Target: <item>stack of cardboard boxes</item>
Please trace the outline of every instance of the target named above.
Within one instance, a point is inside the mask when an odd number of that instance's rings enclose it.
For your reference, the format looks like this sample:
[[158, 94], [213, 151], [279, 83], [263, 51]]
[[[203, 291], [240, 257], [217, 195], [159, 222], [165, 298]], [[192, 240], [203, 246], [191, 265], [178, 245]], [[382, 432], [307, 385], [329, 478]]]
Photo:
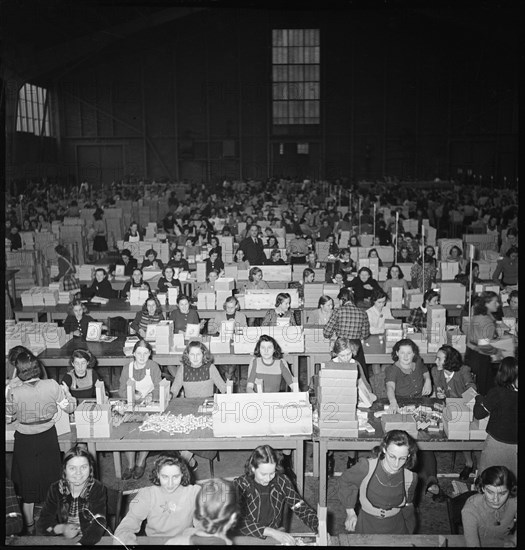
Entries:
[[358, 390], [357, 386], [358, 372], [357, 363], [353, 361], [349, 363], [330, 363], [329, 366], [323, 367], [319, 373], [318, 382], [319, 432], [321, 436], [332, 437], [345, 437], [358, 438], [358, 420], [356, 414], [358, 399]]

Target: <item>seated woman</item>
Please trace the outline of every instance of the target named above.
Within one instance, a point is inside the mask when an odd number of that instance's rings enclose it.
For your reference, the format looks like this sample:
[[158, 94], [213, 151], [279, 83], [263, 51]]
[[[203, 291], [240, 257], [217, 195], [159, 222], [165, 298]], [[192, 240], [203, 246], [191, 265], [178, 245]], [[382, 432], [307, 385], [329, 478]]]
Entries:
[[121, 261], [114, 266], [110, 266], [110, 272], [114, 272], [116, 268], [116, 265], [124, 265], [124, 276], [130, 277], [133, 271], [138, 265], [137, 261], [132, 255], [131, 251], [128, 249], [123, 249], [120, 253], [121, 257]]
[[196, 288], [193, 297], [195, 301], [198, 297], [199, 293], [205, 293], [203, 292], [213, 293], [216, 291], [215, 286], [216, 281], [219, 277], [219, 271], [212, 269], [207, 275], [205, 283], [199, 283]]
[[67, 386], [71, 395], [80, 403], [86, 399], [91, 399], [96, 397], [96, 393], [95, 386], [96, 382], [102, 379], [94, 369], [97, 361], [95, 356], [88, 350], [82, 349], [78, 349], [73, 351], [70, 357], [69, 362], [72, 368], [64, 375], [61, 382]]
[[146, 338], [147, 326], [151, 324], [156, 324], [165, 319], [160, 302], [158, 300], [155, 296], [151, 295], [143, 304], [141, 311], [137, 312], [134, 320], [130, 324], [130, 334], [136, 334], [142, 338]]
[[307, 320], [306, 324], [312, 325], [323, 326], [328, 322], [328, 320], [332, 314], [334, 307], [334, 301], [332, 297], [326, 295], [322, 295], [319, 299], [318, 304], [318, 308], [312, 312], [308, 314]]
[[373, 278], [371, 270], [367, 267], [361, 267], [358, 272], [357, 277], [346, 283], [347, 287], [353, 290], [355, 304], [359, 307], [370, 307], [371, 303], [371, 298], [373, 290], [382, 290], [378, 282]]
[[412, 255], [411, 251], [406, 244], [402, 244], [398, 249], [397, 254], [396, 263], [413, 263]]
[[179, 296], [182, 292], [182, 286], [178, 278], [175, 278], [174, 268], [168, 265], [163, 268], [162, 275], [158, 281], [157, 288], [159, 293], [167, 293], [169, 288], [177, 288]]
[[[411, 339], [402, 339], [395, 343], [392, 350], [392, 358], [394, 363], [386, 367], [385, 374], [386, 391], [389, 403], [388, 414], [394, 414], [400, 409], [396, 398], [419, 398], [430, 395], [432, 391], [431, 377], [419, 354], [419, 347]], [[435, 501], [443, 501], [446, 497], [439, 487], [437, 477], [437, 463], [433, 451], [421, 451], [418, 460], [419, 464], [418, 473], [421, 479], [423, 491], [431, 493]]]
[[254, 349], [254, 357], [249, 366], [247, 380], [246, 393], [255, 393], [257, 381], [262, 381], [263, 392], [279, 392], [282, 380], [290, 387], [293, 382], [293, 378], [287, 363], [283, 359], [283, 352], [280, 346], [275, 339], [270, 336], [262, 334], [260, 337]]
[[245, 474], [235, 479], [234, 483], [238, 496], [240, 508], [240, 515], [235, 531], [241, 535], [250, 536], [262, 539], [267, 537], [275, 544], [284, 544], [295, 545], [295, 539], [282, 529], [284, 506], [289, 507], [306, 525], [310, 530], [317, 532], [319, 523], [316, 513], [300, 496], [295, 490], [287, 476], [282, 473], [275, 450], [266, 444], [255, 448], [245, 465]]
[[518, 290], [512, 290], [508, 296], [508, 305], [503, 307], [503, 317], [510, 317], [518, 319], [518, 315], [519, 307], [518, 308], [519, 301], [518, 294]]
[[357, 235], [351, 235], [349, 241], [349, 247], [360, 247], [361, 245]]
[[270, 266], [273, 265], [286, 265], [286, 262], [282, 259], [281, 255], [281, 251], [278, 249], [272, 249], [270, 253], [270, 256], [265, 263], [265, 264]]
[[307, 267], [303, 271], [302, 276], [302, 280], [298, 281], [295, 281], [288, 283], [288, 289], [297, 289], [300, 300], [304, 300], [304, 290], [305, 284], [307, 284], [315, 282], [315, 273], [313, 269]]
[[95, 272], [95, 277], [93, 281], [91, 286], [87, 290], [86, 295], [91, 299], [94, 297], [99, 297], [107, 299], [111, 299], [115, 297], [115, 293], [109, 280], [106, 270], [102, 268], [98, 268]]
[[88, 324], [96, 320], [88, 314], [88, 310], [84, 303], [79, 299], [75, 299], [69, 304], [68, 311], [68, 315], [64, 321], [63, 326], [66, 334], [73, 334], [74, 337], [78, 337], [84, 340], [86, 339]]
[[262, 270], [258, 267], [252, 267], [249, 272], [248, 278], [249, 282], [244, 285], [246, 290], [250, 290], [254, 289], [257, 290], [268, 289], [269, 287], [268, 283], [263, 280], [263, 274]]
[[387, 294], [389, 300], [392, 300], [392, 288], [403, 288], [404, 295], [409, 288], [408, 282], [404, 278], [403, 272], [397, 264], [393, 264], [388, 268], [387, 273], [386, 280], [383, 284], [383, 289]]
[[130, 297], [130, 289], [132, 288], [142, 290], [148, 290], [149, 293], [151, 290], [149, 283], [143, 280], [143, 274], [141, 268], [135, 268], [129, 281], [125, 284], [121, 295], [124, 299], [129, 301]]
[[368, 253], [368, 258], [374, 258], [378, 259], [378, 266], [381, 267], [383, 266], [383, 263], [381, 259], [378, 254], [377, 250], [375, 248], [371, 248]]
[[141, 488], [131, 501], [128, 512], [115, 531], [115, 535], [122, 543], [133, 545], [137, 543], [136, 535], [140, 530], [143, 521], [146, 520], [146, 537], [174, 537], [179, 535], [187, 528], [192, 526], [195, 512], [196, 500], [201, 489], [199, 485], [190, 485], [190, 474], [187, 464], [175, 451], [162, 451], [155, 460], [150, 480], [154, 485]]
[[293, 310], [290, 309], [291, 297], [289, 293], [277, 293], [275, 304], [275, 309], [268, 310], [265, 315], [262, 322], [262, 326], [283, 326], [288, 325], [295, 326], [297, 325]]
[[448, 262], [453, 262], [458, 263], [461, 261], [462, 251], [458, 246], [455, 245], [450, 248], [447, 256], [445, 261]]
[[[219, 373], [213, 362], [213, 357], [206, 346], [202, 342], [194, 341], [190, 341], [182, 355], [180, 368], [169, 364], [168, 369], [174, 378], [171, 387], [171, 395], [176, 398], [183, 387], [184, 389], [184, 398], [207, 398], [213, 396], [215, 385], [221, 393], [226, 393], [226, 384]], [[196, 462], [191, 451], [181, 451], [181, 455], [188, 463], [191, 469], [195, 470], [197, 466]], [[211, 459], [216, 456], [216, 451], [207, 451], [203, 450], [196, 453], [200, 456]]]
[[[463, 393], [470, 388], [476, 391], [476, 385], [474, 381], [470, 367], [464, 365], [461, 355], [456, 349], [449, 345], [442, 345], [437, 353], [435, 361], [436, 365], [432, 367], [431, 372], [436, 395], [438, 399], [453, 398], [461, 398]], [[459, 476], [460, 480], [466, 481], [469, 477], [473, 470], [472, 451], [463, 451], [465, 462], [465, 466]]]
[[[160, 367], [156, 362], [152, 360], [153, 351], [151, 345], [142, 338], [133, 347], [133, 358], [130, 362], [127, 358], [122, 369], [118, 394], [120, 398], [127, 400], [127, 384], [128, 380], [135, 380], [135, 400], [141, 400], [146, 404], [159, 399], [159, 385], [162, 377]], [[126, 480], [131, 478], [135, 479], [139, 479], [143, 476], [145, 469], [145, 462], [149, 451], [139, 451], [136, 463], [135, 458], [136, 453], [134, 451], [126, 452], [128, 466], [122, 474], [122, 479]]]
[[95, 460], [83, 445], [76, 445], [63, 455], [61, 478], [53, 483], [50, 487], [37, 524], [37, 533], [43, 535], [61, 535], [66, 539], [71, 539], [71, 544], [93, 546], [97, 544], [104, 534], [106, 522], [106, 506], [107, 496], [105, 486], [99, 481], [95, 479]]
[[224, 263], [219, 256], [219, 252], [215, 249], [211, 249], [210, 252], [209, 258], [207, 258], [205, 262], [206, 269], [206, 273], [208, 276], [211, 271], [215, 271], [220, 275], [224, 270]]
[[143, 241], [143, 236], [138, 223], [134, 221], [132, 221], [129, 226], [128, 230], [124, 236], [124, 242], [136, 242]]
[[269, 249], [271, 250], [280, 248], [279, 247], [278, 242], [276, 236], [272, 234], [267, 238], [266, 243], [264, 247], [265, 249]]
[[167, 541], [165, 545], [232, 545], [232, 540], [228, 537], [228, 533], [237, 521], [239, 514], [236, 492], [231, 482], [218, 478], [205, 480], [201, 486], [201, 490], [196, 499], [196, 504], [193, 521], [194, 527], [187, 527], [182, 534]]
[[439, 305], [439, 293], [433, 290], [428, 290], [424, 293], [422, 305], [417, 308], [411, 309], [407, 320], [407, 324], [411, 325], [416, 332], [420, 332], [427, 327], [427, 307], [430, 306]]
[[211, 257], [211, 252], [216, 250], [217, 254], [217, 258], [222, 260], [222, 248], [220, 245], [219, 240], [217, 236], [212, 236], [210, 239], [210, 244], [211, 248], [209, 254]]
[[182, 250], [177, 248], [172, 251], [171, 258], [167, 265], [173, 268], [179, 268], [179, 270], [189, 272], [189, 264], [187, 260], [183, 258]]
[[196, 308], [190, 306], [189, 298], [183, 294], [179, 294], [177, 298], [177, 307], [170, 312], [169, 319], [174, 322], [174, 333], [185, 333], [188, 324], [200, 324], [201, 330], [204, 326], [205, 320], [201, 321], [198, 312]]
[[334, 234], [332, 233], [327, 236], [326, 240], [329, 244], [328, 254], [332, 256], [337, 256], [339, 253], [339, 248], [336, 242], [336, 238]]
[[465, 502], [461, 512], [466, 547], [517, 547], [517, 482], [513, 473], [504, 466], [493, 466], [484, 470], [476, 481], [476, 487], [479, 493], [472, 496]]
[[[356, 465], [344, 471], [337, 481], [337, 496], [346, 510], [345, 529], [360, 534], [413, 534], [416, 526], [416, 516], [413, 503], [418, 478], [411, 470], [416, 465], [417, 449], [416, 441], [404, 430], [391, 430], [385, 434], [380, 445], [372, 450], [372, 458], [360, 458]], [[358, 498], [360, 503], [360, 511], [358, 516], [355, 510]]]
[[317, 254], [316, 252], [312, 250], [307, 255], [306, 262], [307, 260], [307, 266], [312, 269], [317, 269], [321, 267], [321, 263], [318, 260]]
[[[249, 270], [250, 266], [249, 262], [245, 259], [245, 254], [244, 250], [240, 249], [239, 248], [233, 258], [234, 263], [238, 264], [237, 265], [238, 270]], [[262, 272], [261, 270], [261, 274], [262, 276]]]
[[148, 249], [145, 254], [145, 259], [143, 260], [141, 268], [143, 269], [148, 268], [152, 268], [156, 270], [162, 270], [164, 267], [163, 262], [157, 258], [158, 254], [156, 250], [152, 249]]
[[[225, 301], [223, 305], [223, 311], [218, 312], [213, 319], [208, 322], [208, 334], [215, 336], [219, 334], [221, 330], [221, 326], [223, 322], [229, 321], [233, 322], [233, 329], [235, 332], [238, 327], [246, 327], [248, 324], [245, 314], [240, 311], [240, 305], [238, 299], [234, 296], [229, 296]], [[230, 379], [237, 383], [239, 382], [237, 375], [237, 365], [220, 365], [219, 369], [223, 374], [227, 380]]]

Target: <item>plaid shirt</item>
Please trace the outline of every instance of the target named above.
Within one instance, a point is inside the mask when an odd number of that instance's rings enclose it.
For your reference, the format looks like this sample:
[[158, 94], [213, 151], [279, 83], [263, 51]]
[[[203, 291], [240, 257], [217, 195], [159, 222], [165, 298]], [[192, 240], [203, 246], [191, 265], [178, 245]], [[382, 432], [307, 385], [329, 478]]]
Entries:
[[366, 339], [370, 334], [370, 329], [369, 320], [366, 312], [358, 308], [350, 301], [341, 307], [334, 310], [331, 316], [323, 330], [323, 336], [330, 339], [334, 333], [339, 337], [345, 337], [351, 339]]
[[319, 522], [316, 514], [312, 508], [302, 500], [300, 496], [294, 489], [288, 478], [282, 474], [277, 474], [271, 483], [270, 494], [270, 505], [272, 512], [272, 519], [269, 525], [262, 525], [258, 522], [261, 508], [261, 497], [253, 478], [244, 475], [235, 479], [233, 483], [237, 491], [241, 510], [240, 519], [237, 528], [242, 535], [263, 538], [265, 526], [277, 529], [281, 527], [285, 502], [312, 531], [317, 532]]
[[427, 313], [422, 311], [421, 307], [419, 307], [411, 310], [407, 320], [407, 323], [411, 325], [419, 332], [421, 332], [421, 329], [426, 328], [427, 324]]

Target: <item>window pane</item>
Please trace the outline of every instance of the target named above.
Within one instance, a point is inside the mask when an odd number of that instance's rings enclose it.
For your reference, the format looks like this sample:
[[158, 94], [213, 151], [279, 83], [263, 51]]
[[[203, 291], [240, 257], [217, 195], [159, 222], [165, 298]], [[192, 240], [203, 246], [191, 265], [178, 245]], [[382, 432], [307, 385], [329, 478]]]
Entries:
[[277, 63], [279, 64], [283, 63], [287, 63], [288, 53], [288, 52], [287, 48], [279, 47], [275, 47], [277, 48], [273, 48], [273, 63]]
[[289, 80], [292, 81], [304, 81], [304, 67], [300, 65], [290, 65], [289, 68]]
[[302, 46], [304, 42], [303, 41], [303, 30], [301, 29], [294, 29], [290, 30], [290, 41], [289, 45], [292, 46]]
[[274, 64], [272, 71], [273, 75], [273, 81], [276, 82], [281, 82], [288, 81], [288, 66], [286, 65], [279, 65], [275, 66]]
[[296, 82], [298, 83], [291, 83], [289, 86], [289, 99], [294, 100], [300, 100], [305, 99], [304, 96], [304, 84], [302, 83]]

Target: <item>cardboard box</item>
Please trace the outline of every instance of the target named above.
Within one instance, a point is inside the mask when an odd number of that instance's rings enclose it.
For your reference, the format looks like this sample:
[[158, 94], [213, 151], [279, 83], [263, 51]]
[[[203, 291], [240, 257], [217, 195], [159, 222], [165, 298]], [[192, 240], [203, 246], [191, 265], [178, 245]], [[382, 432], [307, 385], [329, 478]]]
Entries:
[[337, 404], [357, 405], [358, 400], [358, 396], [349, 392], [347, 388], [319, 387], [318, 397], [319, 401], [324, 405], [332, 403]]
[[469, 440], [486, 440], [487, 436], [486, 426], [483, 427], [480, 420], [475, 419], [470, 423]]
[[[355, 420], [356, 412], [356, 407], [354, 404], [340, 403], [320, 402], [318, 407], [319, 417], [326, 417], [332, 415], [343, 415], [348, 416], [348, 420]], [[351, 415], [355, 418], [350, 418]]]
[[111, 408], [109, 403], [103, 404], [98, 404], [92, 401], [82, 401], [74, 412], [77, 436], [79, 440], [86, 438], [101, 437], [110, 437], [111, 433]]
[[394, 429], [403, 430], [410, 434], [412, 437], [417, 438], [417, 433], [418, 433], [416, 421], [414, 419], [411, 415], [393, 414], [384, 414], [381, 418], [381, 422], [382, 428], [384, 433]]
[[271, 436], [276, 435], [288, 436], [293, 435], [310, 435], [312, 431], [312, 410], [307, 392], [290, 392], [282, 393], [245, 394], [235, 393], [214, 395], [213, 424], [213, 437]]
[[218, 291], [222, 290], [225, 291], [230, 291], [234, 289], [235, 289], [235, 279], [233, 278], [225, 277], [221, 277], [216, 280], [215, 285], [215, 290]]
[[340, 377], [335, 377], [331, 378], [325, 377], [319, 377], [319, 387], [339, 387], [343, 386], [347, 387], [351, 390], [357, 391], [357, 384], [353, 385], [354, 379], [343, 379]]
[[216, 293], [216, 297], [215, 306], [217, 310], [222, 310], [226, 299], [232, 296], [232, 290], [216, 290], [215, 295]]
[[209, 341], [209, 349], [212, 354], [227, 354], [231, 352], [230, 344], [230, 340], [224, 340], [220, 337], [211, 337]]
[[440, 303], [443, 305], [461, 305], [465, 304], [466, 296], [466, 287], [459, 283], [443, 283], [443, 282], [439, 284], [440, 292]]
[[356, 439], [359, 437], [359, 431], [356, 429], [352, 429], [346, 430], [341, 434], [341, 430], [332, 428], [324, 428], [320, 430], [320, 435], [324, 437], [340, 437]]

